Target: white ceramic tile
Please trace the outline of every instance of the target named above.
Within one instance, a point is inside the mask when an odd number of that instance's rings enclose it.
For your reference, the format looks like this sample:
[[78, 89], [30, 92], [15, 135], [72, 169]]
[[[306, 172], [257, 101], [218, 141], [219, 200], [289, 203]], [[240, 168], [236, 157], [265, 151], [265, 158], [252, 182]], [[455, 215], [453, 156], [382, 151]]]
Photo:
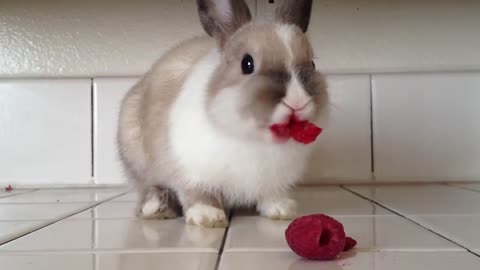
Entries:
[[80, 213], [71, 218], [79, 218], [100, 219], [119, 219], [136, 218], [136, 212], [137, 202], [107, 202], [98, 206]]
[[316, 261], [304, 260], [300, 258], [292, 252], [267, 252], [263, 253], [251, 252], [240, 252], [238, 253], [224, 253], [220, 263], [219, 270], [241, 270], [245, 269], [254, 270], [272, 269], [281, 270], [315, 270], [319, 269], [326, 270], [369, 270], [373, 269], [384, 270], [423, 270], [427, 269], [444, 270], [458, 269], [467, 270], [476, 270], [480, 265], [480, 258], [467, 252], [374, 252], [346, 253], [339, 259], [331, 261]]
[[17, 221], [34, 220], [46, 220], [57, 219], [65, 217], [78, 212], [82, 211], [89, 206], [89, 203], [70, 203], [66, 204], [56, 203], [50, 203], [40, 204], [37, 203], [33, 204], [4, 204], [0, 205], [0, 221], [8, 221], [13, 220]]
[[480, 127], [478, 119], [480, 112], [480, 73], [443, 73], [439, 74], [374, 75], [372, 80], [373, 84], [374, 153], [375, 175], [378, 180], [393, 181], [475, 181], [480, 179], [480, 139]]
[[8, 243], [0, 247], [0, 251], [45, 251], [60, 250], [64, 251], [69, 250], [89, 250], [94, 248], [94, 227], [95, 225], [93, 220], [74, 220], [76, 221], [65, 220], [51, 225]]
[[0, 255], [0, 264], [2, 269], [17, 270], [59, 270], [63, 269], [76, 270], [101, 270], [99, 269], [95, 269], [94, 256], [89, 254], [78, 254], [72, 255], [68, 254], [56, 255], [51, 254], [49, 255], [31, 255], [9, 254]]
[[[300, 216], [317, 213], [323, 213], [329, 215], [341, 216], [364, 215], [388, 215], [392, 213], [377, 205], [337, 186], [303, 186], [301, 187], [297, 187], [292, 193], [292, 197], [297, 201], [297, 211], [296, 216]], [[256, 215], [257, 211], [253, 208], [241, 209], [235, 211], [236, 215]]]
[[0, 199], [3, 198], [14, 196], [16, 196], [20, 194], [26, 193], [34, 191], [34, 189], [17, 189], [15, 188], [11, 191], [6, 191], [5, 187], [0, 187]]
[[138, 201], [138, 193], [136, 191], [132, 191], [124, 195], [119, 197], [112, 200], [112, 202], [134, 202]]
[[0, 244], [20, 236], [31, 231], [41, 227], [41, 226], [45, 225], [48, 221], [0, 221]]
[[97, 220], [97, 248], [102, 249], [130, 249], [139, 248], [160, 249], [168, 251], [180, 249], [194, 251], [218, 251], [224, 236], [225, 229], [221, 228], [212, 229], [186, 225], [183, 218], [171, 220], [141, 220], [137, 219], [121, 220]]
[[116, 136], [118, 124], [118, 115], [122, 99], [127, 92], [138, 80], [138, 78], [100, 78], [94, 80], [94, 104], [95, 118], [94, 147], [95, 156], [94, 159], [94, 174], [96, 183], [105, 184], [121, 184], [126, 182], [126, 177], [123, 172], [117, 151]]
[[347, 186], [347, 188], [352, 190], [382, 204], [395, 211], [407, 215], [428, 215], [435, 214], [439, 215], [446, 214], [480, 214], [480, 193], [473, 191], [458, 188], [445, 185], [380, 185], [376, 186]]
[[298, 215], [303, 215], [321, 212], [325, 214], [338, 216], [341, 215], [364, 215], [387, 214], [391, 214], [379, 207], [369, 201], [355, 195], [339, 187], [332, 186], [316, 187], [310, 186], [312, 187], [301, 187], [296, 189], [293, 194], [298, 204], [297, 208], [298, 210]]
[[[356, 248], [361, 251], [370, 250], [384, 251], [417, 250], [462, 250], [460, 247], [403, 218], [396, 216], [390, 216], [381, 215], [377, 216], [372, 216], [336, 217], [337, 220], [343, 224], [346, 234], [357, 240], [358, 244]], [[255, 250], [264, 251], [286, 251], [290, 250], [285, 239], [285, 231], [291, 221], [274, 221], [266, 219], [262, 217], [246, 216], [234, 217], [229, 230], [225, 246], [225, 250], [230, 251], [251, 251]]]
[[180, 270], [214, 270], [216, 265], [217, 257], [217, 253], [144, 253], [140, 254], [105, 254], [97, 255], [97, 270], [139, 269], [146, 270], [171, 269]]
[[129, 253], [119, 254], [34, 254], [23, 255], [17, 254], [0, 255], [0, 265], [2, 265], [2, 269], [21, 270], [61, 270], [65, 269], [80, 270], [125, 270], [136, 269], [151, 270], [164, 269], [187, 270], [214, 270], [217, 258], [217, 253]]
[[216, 252], [220, 247], [224, 233], [224, 229], [209, 229], [196, 226], [186, 226], [183, 219], [167, 220], [114, 219], [67, 219], [59, 222], [2, 246], [0, 249], [12, 251], [39, 250], [59, 251], [72, 250], [89, 250], [94, 248], [100, 250], [114, 250], [153, 249], [164, 251]]
[[371, 178], [371, 170], [370, 97], [370, 77], [367, 75], [341, 75], [339, 76], [331, 75], [327, 76], [328, 86], [329, 100], [325, 114], [319, 123], [324, 129], [323, 133], [318, 138], [308, 171], [305, 177], [309, 183], [330, 182], [340, 182], [345, 181], [352, 182], [369, 181]]
[[90, 93], [91, 83], [89, 79], [61, 79], [57, 80], [0, 80], [0, 150], [0, 181], [4, 184], [26, 184], [30, 185], [47, 184], [88, 184], [91, 178], [91, 97]]
[[412, 216], [411, 218], [426, 227], [472, 250], [480, 250], [480, 216], [460, 215], [443, 215], [439, 216]]
[[105, 200], [121, 194], [127, 190], [121, 189], [45, 189], [5, 198], [0, 198], [0, 204], [5, 203], [56, 203], [85, 202], [92, 202]]

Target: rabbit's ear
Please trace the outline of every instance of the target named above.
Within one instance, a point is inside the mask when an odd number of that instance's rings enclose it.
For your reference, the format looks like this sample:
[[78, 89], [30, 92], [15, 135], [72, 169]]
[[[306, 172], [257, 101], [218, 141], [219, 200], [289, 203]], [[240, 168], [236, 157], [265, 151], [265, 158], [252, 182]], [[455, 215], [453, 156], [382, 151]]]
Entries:
[[248, 7], [244, 0], [197, 0], [198, 13], [203, 27], [207, 34], [218, 40], [220, 44], [224, 44], [224, 41], [232, 34], [243, 25], [251, 20], [252, 16]]
[[309, 25], [312, 7], [312, 0], [277, 0], [278, 3], [275, 12], [275, 19], [277, 22], [297, 25], [303, 32], [307, 32], [308, 27]]

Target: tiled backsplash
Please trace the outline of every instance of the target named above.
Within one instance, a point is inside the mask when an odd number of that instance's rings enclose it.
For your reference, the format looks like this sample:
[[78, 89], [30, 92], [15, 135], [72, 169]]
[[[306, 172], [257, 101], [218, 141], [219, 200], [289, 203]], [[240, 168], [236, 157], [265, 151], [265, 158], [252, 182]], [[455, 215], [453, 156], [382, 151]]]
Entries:
[[480, 180], [480, 75], [476, 73], [466, 73], [446, 74], [377, 75], [372, 78], [374, 154], [375, 175], [379, 179], [391, 181], [400, 181], [404, 180], [417, 181], [425, 180], [462, 181]]
[[94, 161], [93, 165], [94, 169], [94, 176], [96, 184], [117, 184], [125, 181], [120, 162], [117, 155], [117, 147], [116, 137], [118, 114], [120, 107], [120, 103], [123, 97], [129, 89], [136, 82], [137, 78], [116, 78], [114, 79], [95, 79], [93, 82], [93, 97], [94, 101], [93, 110], [95, 112], [94, 123], [94, 134], [93, 138], [94, 150]]
[[21, 80], [0, 80], [0, 183], [4, 184], [9, 183], [14, 184], [19, 183], [36, 185], [37, 184], [86, 184], [90, 182], [91, 172], [91, 79], [53, 80], [48, 79], [40, 80]]
[[[307, 183], [361, 183], [389, 181], [459, 181], [480, 180], [480, 73], [419, 73], [415, 74], [328, 75], [330, 96], [329, 117], [321, 122], [326, 131], [319, 137], [306, 179]], [[42, 185], [47, 184], [61, 185], [80, 184], [124, 184], [125, 180], [117, 157], [115, 136], [120, 99], [138, 78], [112, 78], [78, 79], [0, 80], [0, 184]]]

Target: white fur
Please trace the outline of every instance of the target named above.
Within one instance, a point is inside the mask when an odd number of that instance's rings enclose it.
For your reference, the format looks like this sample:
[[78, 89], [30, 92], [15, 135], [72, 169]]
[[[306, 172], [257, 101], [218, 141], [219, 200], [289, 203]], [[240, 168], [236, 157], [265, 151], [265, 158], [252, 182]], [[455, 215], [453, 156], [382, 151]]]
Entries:
[[158, 211], [160, 207], [160, 203], [161, 203], [158, 197], [156, 196], [152, 196], [143, 204], [142, 209], [142, 215], [146, 217], [148, 217], [152, 216]]
[[288, 59], [287, 61], [290, 72], [293, 75], [287, 87], [287, 91], [285, 101], [291, 108], [296, 110], [301, 109], [312, 109], [305, 107], [311, 99], [299, 81], [297, 75], [296, 77], [294, 62], [294, 56], [292, 46], [294, 31], [294, 25], [279, 24], [276, 30], [277, 34], [280, 38], [284, 44], [287, 49], [288, 53]]
[[220, 18], [222, 22], [227, 22], [231, 20], [232, 14], [232, 9], [231, 5], [230, 0], [216, 0], [215, 3], [215, 8], [217, 12], [217, 13], [221, 15], [221, 18]]
[[284, 197], [276, 199], [273, 198], [259, 201], [257, 208], [261, 215], [273, 219], [288, 219], [293, 217], [295, 213], [296, 209], [296, 202], [288, 197]]
[[237, 125], [233, 128], [229, 130], [230, 133], [234, 133], [238, 135], [244, 135], [251, 130], [256, 128], [256, 123], [253, 118], [247, 119], [249, 120], [242, 119], [236, 110], [240, 106], [239, 101], [242, 100], [242, 96], [243, 92], [240, 86], [233, 86], [224, 89], [216, 96], [212, 102], [216, 106], [213, 106], [211, 115], [217, 116], [215, 120], [219, 123], [226, 126], [230, 123], [242, 123], [242, 125]]
[[227, 224], [227, 220], [224, 210], [208, 205], [200, 203], [196, 203], [187, 210], [185, 216], [187, 224], [196, 225], [200, 225], [208, 227], [213, 227], [225, 225]]
[[292, 39], [293, 41], [294, 30], [294, 26], [289, 24], [278, 24], [276, 28], [276, 32], [285, 46], [287, 47], [288, 53], [289, 64], [291, 65], [294, 58], [293, 52], [291, 47]]
[[262, 142], [250, 142], [233, 139], [225, 135], [212, 126], [206, 113], [206, 87], [213, 72], [220, 62], [220, 56], [217, 50], [213, 50], [193, 68], [192, 73], [185, 83], [179, 96], [173, 105], [170, 117], [169, 137], [173, 154], [181, 167], [183, 180], [182, 185], [209, 190], [222, 191], [227, 204], [233, 205], [248, 203], [253, 203], [262, 198], [276, 197], [298, 181], [301, 177], [306, 162], [306, 158], [311, 148], [292, 142], [284, 144], [278, 144]]

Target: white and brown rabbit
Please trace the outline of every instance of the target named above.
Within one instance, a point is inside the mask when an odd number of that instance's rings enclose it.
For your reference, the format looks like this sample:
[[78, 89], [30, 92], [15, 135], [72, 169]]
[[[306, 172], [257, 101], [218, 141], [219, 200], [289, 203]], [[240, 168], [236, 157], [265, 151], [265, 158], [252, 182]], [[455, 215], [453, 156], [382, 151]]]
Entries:
[[312, 146], [283, 140], [275, 136], [269, 128], [272, 124], [288, 122], [293, 116], [303, 120], [315, 121], [326, 103], [326, 86], [323, 75], [315, 70], [312, 47], [305, 33], [309, 23], [313, 1], [299, 0], [279, 1], [273, 22], [252, 22], [249, 8], [243, 0], [197, 0], [198, 13], [204, 29], [208, 35], [187, 40], [165, 53], [136, 85], [132, 87], [123, 100], [120, 113], [118, 135], [119, 153], [127, 174], [141, 195], [138, 211], [139, 216], [145, 218], [173, 218], [184, 212], [187, 223], [210, 227], [225, 226], [228, 222], [224, 209], [239, 206], [255, 206], [261, 215], [273, 219], [289, 219], [295, 215], [295, 202], [289, 195], [289, 190], [302, 178]]

